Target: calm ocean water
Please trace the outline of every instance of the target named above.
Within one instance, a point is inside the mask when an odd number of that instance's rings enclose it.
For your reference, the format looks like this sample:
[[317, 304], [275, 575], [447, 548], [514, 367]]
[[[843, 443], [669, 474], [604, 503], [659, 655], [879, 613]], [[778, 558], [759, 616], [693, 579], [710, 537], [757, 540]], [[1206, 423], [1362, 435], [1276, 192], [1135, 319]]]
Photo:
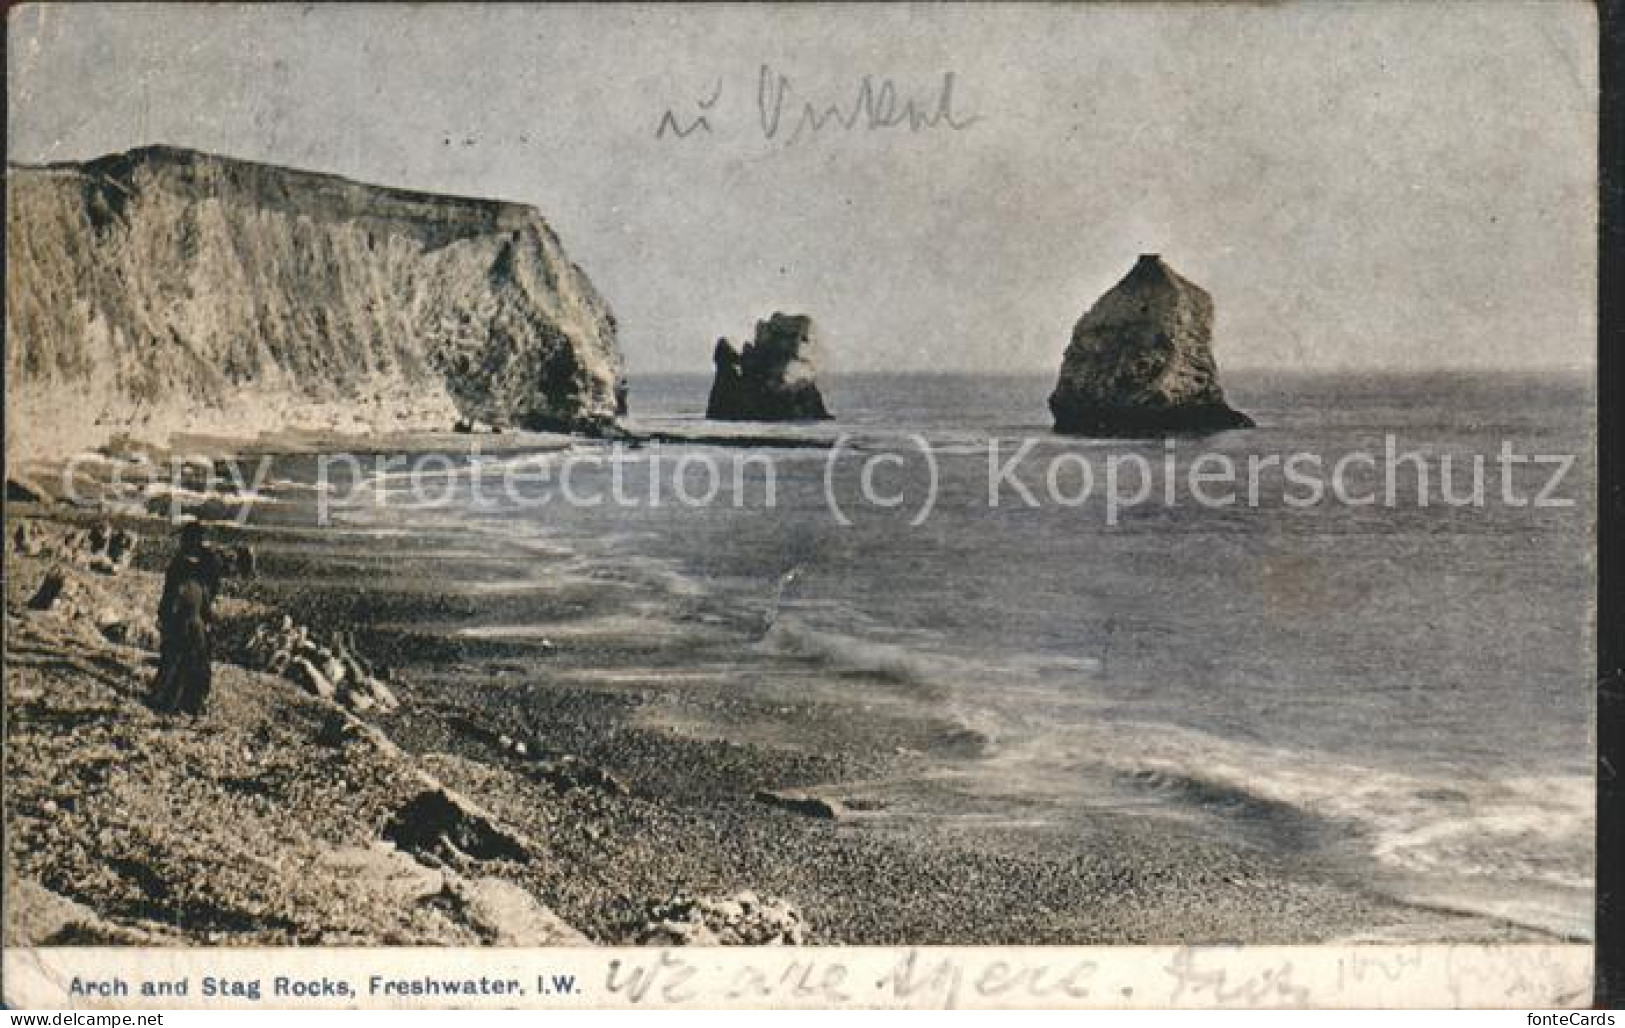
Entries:
[[[458, 473], [446, 477], [453, 502], [412, 506], [403, 476], [387, 481], [398, 503], [341, 510], [341, 524], [441, 538], [419, 558], [433, 575], [502, 597], [467, 633], [519, 639], [561, 630], [526, 618], [524, 565], [458, 564], [444, 552], [548, 553], [620, 588], [598, 616], [609, 629], [685, 647], [694, 665], [750, 688], [791, 668], [801, 689], [858, 690], [885, 682], [891, 695], [958, 718], [990, 740], [986, 756], [943, 773], [967, 803], [1056, 829], [1104, 808], [1180, 818], [1246, 838], [1250, 821], [1296, 816], [1349, 829], [1315, 857], [1331, 873], [1410, 900], [1496, 914], [1580, 936], [1591, 932], [1593, 826], [1592, 385], [1580, 375], [1431, 374], [1426, 376], [1230, 375], [1231, 400], [1261, 426], [1200, 441], [1090, 441], [1053, 437], [1044, 405], [1047, 377], [874, 376], [832, 379], [825, 388], [835, 423], [761, 429], [793, 438], [846, 439], [832, 470], [826, 450], [658, 445], [575, 466], [571, 484], [595, 506], [553, 502], [475, 501]], [[1315, 454], [1325, 471], [1351, 451], [1382, 456], [1388, 438], [1429, 462], [1430, 503], [1419, 504], [1415, 470], [1399, 470], [1395, 504], [1291, 506], [1279, 467], [1262, 472], [1257, 501], [1217, 508], [1196, 503], [1184, 492], [1191, 461], [1209, 450], [1245, 467], [1249, 456]], [[634, 382], [635, 425], [672, 432], [720, 432], [702, 420], [707, 380], [688, 376]], [[1507, 506], [1496, 457], [1505, 441], [1518, 453], [1579, 455], [1557, 492], [1571, 507]], [[1134, 454], [1178, 474], [1180, 496], [1108, 513], [1101, 494], [1107, 459]], [[1438, 493], [1439, 458], [1451, 455], [1456, 497], [1469, 492], [1473, 454], [1485, 457], [1485, 505], [1449, 506]], [[1035, 439], [1014, 474], [1040, 502], [1032, 508], [1008, 485], [989, 503], [989, 473]], [[691, 495], [705, 492], [702, 457], [724, 472], [715, 501], [686, 507], [671, 484], [682, 473]], [[1085, 461], [1096, 478], [1094, 495], [1078, 506], [1056, 501], [1045, 476], [1054, 464], [1060, 493], [1072, 498]], [[1513, 496], [1533, 498], [1555, 469], [1517, 465]], [[862, 467], [878, 455], [870, 480], [896, 507], [860, 502]], [[1350, 483], [1383, 489], [1383, 473], [1353, 464]], [[732, 471], [743, 456], [771, 458], [774, 498], [768, 505], [761, 460]], [[911, 525], [936, 475], [933, 510]], [[601, 444], [581, 444], [576, 454], [611, 456]]]

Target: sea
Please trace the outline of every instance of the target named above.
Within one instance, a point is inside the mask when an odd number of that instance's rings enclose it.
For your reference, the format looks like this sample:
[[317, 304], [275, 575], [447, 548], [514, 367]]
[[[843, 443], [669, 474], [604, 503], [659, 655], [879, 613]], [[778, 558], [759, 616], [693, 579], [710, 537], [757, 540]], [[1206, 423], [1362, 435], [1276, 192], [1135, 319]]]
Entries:
[[[442, 626], [447, 632], [565, 647], [595, 631], [664, 652], [654, 683], [683, 667], [747, 691], [792, 674], [796, 690], [884, 693], [889, 703], [962, 724], [986, 745], [937, 772], [932, 788], [954, 790], [953, 816], [1005, 817], [1012, 830], [1064, 830], [1102, 812], [1167, 819], [1257, 843], [1260, 819], [1336, 827], [1309, 858], [1331, 876], [1418, 906], [1486, 914], [1580, 940], [1593, 934], [1595, 387], [1586, 374], [1471, 372], [1384, 374], [1253, 372], [1227, 376], [1229, 399], [1259, 426], [1200, 438], [1107, 440], [1055, 436], [1046, 409], [1050, 377], [908, 374], [829, 377], [822, 384], [833, 420], [789, 426], [706, 422], [706, 377], [635, 378], [630, 427], [649, 438], [638, 445], [593, 440], [529, 451], [513, 442], [477, 459], [460, 450], [323, 482], [328, 518], [339, 530], [414, 540], [392, 556], [393, 574], [477, 599]], [[564, 574], [596, 586], [593, 603], [567, 624], [539, 597]]]

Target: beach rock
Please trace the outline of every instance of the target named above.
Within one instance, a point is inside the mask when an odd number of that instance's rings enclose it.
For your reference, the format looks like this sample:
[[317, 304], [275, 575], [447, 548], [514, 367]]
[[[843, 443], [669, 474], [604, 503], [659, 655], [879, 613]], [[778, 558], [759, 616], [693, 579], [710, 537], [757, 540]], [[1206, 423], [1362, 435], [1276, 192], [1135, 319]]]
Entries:
[[122, 528], [114, 530], [110, 535], [107, 551], [107, 556], [121, 567], [126, 567], [132, 561], [139, 543], [138, 537], [134, 533]]
[[847, 814], [846, 808], [839, 800], [822, 798], [806, 792], [762, 790], [755, 794], [756, 801], [781, 809], [806, 816], [830, 820], [838, 820]]
[[243, 645], [240, 658], [244, 666], [280, 675], [285, 672], [292, 658], [291, 648], [286, 641], [293, 631], [292, 619], [284, 614], [278, 625], [258, 624]]
[[664, 947], [671, 946], [712, 946], [721, 945], [719, 938], [702, 919], [696, 918], [692, 920], [655, 920], [646, 925], [632, 941], [639, 945]]
[[152, 651], [157, 651], [160, 641], [156, 627], [139, 619], [133, 618], [126, 612], [109, 608], [97, 613], [97, 628], [107, 640], [116, 644]]
[[400, 706], [397, 696], [379, 679], [379, 669], [356, 652], [352, 633], [340, 630], [329, 633], [330, 644], [324, 646], [314, 640], [308, 627], [296, 624], [289, 615], [282, 615], [276, 623], [260, 623], [239, 647], [238, 658], [246, 667], [287, 677], [312, 694], [332, 700], [353, 711], [394, 710]]
[[613, 422], [622, 361], [612, 311], [539, 212], [525, 205], [369, 185], [334, 176], [165, 146], [149, 146], [84, 162], [7, 168], [8, 288], [6, 311], [7, 460], [63, 458], [121, 437], [160, 444], [185, 431], [241, 435], [292, 427], [360, 433], [401, 429], [440, 430], [458, 420], [576, 432]]
[[399, 708], [399, 701], [389, 689], [376, 679], [363, 674], [347, 674], [343, 686], [339, 691], [338, 702], [349, 709], [359, 712], [374, 710], [391, 711]]
[[319, 667], [326, 678], [336, 687], [346, 684], [348, 673], [347, 664], [333, 654], [325, 649], [321, 651]]
[[857, 812], [874, 812], [886, 810], [888, 806], [887, 802], [881, 799], [869, 797], [847, 797], [843, 802], [847, 810]]
[[85, 562], [90, 569], [104, 575], [115, 575], [128, 568], [133, 558], [137, 543], [136, 537], [127, 530], [100, 523], [88, 531], [77, 556]]
[[364, 678], [375, 674], [375, 666], [360, 654], [359, 648], [356, 644], [353, 632], [343, 629], [338, 629], [329, 633], [329, 645], [333, 654], [344, 663], [350, 675], [357, 678]]
[[380, 840], [368, 846], [341, 846], [321, 853], [316, 861], [319, 871], [348, 892], [378, 895], [386, 902], [397, 905], [425, 900], [445, 891], [449, 874], [442, 870], [426, 867], [387, 842]]
[[8, 873], [5, 894], [4, 944], [9, 947], [62, 946], [154, 946], [177, 941], [157, 931], [118, 924], [108, 920], [86, 905], [55, 892], [31, 880], [18, 880]]
[[360, 723], [355, 719], [335, 710], [326, 713], [313, 736], [313, 742], [322, 747], [337, 749], [366, 738]]
[[5, 489], [4, 498], [6, 502], [15, 502], [38, 503], [45, 501], [45, 497], [37, 488], [13, 478], [7, 477], [5, 481]]
[[303, 657], [294, 657], [288, 664], [287, 677], [310, 694], [324, 699], [333, 700], [336, 695], [336, 687], [312, 662]]
[[485, 815], [468, 802], [444, 789], [432, 789], [418, 794], [398, 811], [384, 828], [383, 838], [420, 857], [504, 860], [524, 863], [530, 859], [525, 847], [512, 835], [499, 828]]
[[738, 351], [726, 338], [718, 340], [713, 354], [715, 376], [707, 407], [707, 418], [715, 420], [749, 420], [772, 421], [826, 419], [830, 417], [816, 383], [817, 346], [811, 317], [775, 312], [769, 320], [757, 322], [754, 339]]
[[30, 556], [38, 556], [43, 550], [40, 534], [33, 522], [24, 520], [18, 522], [13, 531], [12, 538], [13, 552], [19, 555]]
[[804, 943], [806, 927], [800, 911], [787, 901], [775, 898], [763, 899], [752, 891], [743, 891], [731, 897], [691, 897], [681, 894], [651, 905], [647, 911], [645, 923], [633, 932], [631, 941], [641, 945], [692, 946], [721, 945], [800, 945]]
[[[574, 790], [590, 790], [615, 795], [628, 795], [630, 791], [626, 784], [609, 772], [597, 766], [570, 756], [565, 756], [549, 762], [535, 772], [536, 777], [550, 785], [557, 791], [562, 793]], [[526, 752], [520, 749], [524, 743], [516, 743], [513, 751], [516, 755], [527, 756]]]
[[400, 701], [396, 694], [377, 678], [370, 677], [366, 680], [371, 694], [375, 702], [385, 711], [392, 711], [400, 708]]
[[65, 573], [57, 568], [47, 572], [40, 585], [27, 604], [30, 609], [38, 611], [66, 610], [69, 606], [68, 594], [68, 581]]
[[374, 692], [382, 702], [391, 707], [399, 706], [400, 700], [386, 683], [388, 668], [383, 668], [382, 674], [370, 677]]
[[1117, 436], [1212, 431], [1253, 426], [1253, 420], [1228, 406], [1218, 380], [1211, 342], [1214, 307], [1208, 292], [1178, 275], [1157, 254], [1142, 255], [1129, 273], [1090, 308], [1076, 324], [1049, 404], [1057, 432], [1093, 436]]
[[506, 880], [490, 877], [471, 879], [452, 878], [447, 890], [485, 945], [537, 947], [590, 945], [590, 941], [520, 886]]

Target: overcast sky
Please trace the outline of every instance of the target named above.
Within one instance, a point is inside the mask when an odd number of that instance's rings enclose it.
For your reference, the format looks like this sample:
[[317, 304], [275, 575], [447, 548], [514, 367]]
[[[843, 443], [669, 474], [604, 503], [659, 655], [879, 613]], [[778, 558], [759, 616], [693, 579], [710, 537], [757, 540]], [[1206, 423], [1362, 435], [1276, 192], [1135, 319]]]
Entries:
[[[538, 205], [616, 310], [631, 371], [709, 370], [711, 343], [780, 308], [814, 315], [835, 371], [903, 369], [1054, 371], [1076, 317], [1144, 252], [1156, 251], [1215, 296], [1220, 367], [1588, 366], [1594, 353], [1596, 28], [1591, 4], [1554, 3], [799, 7], [32, 6], [10, 13], [10, 160], [72, 161], [157, 141], [420, 189], [511, 199]], [[852, 109], [864, 75], [935, 112], [951, 72], [952, 118], [963, 128], [826, 128], [791, 139], [805, 100]], [[764, 131], [758, 85], [764, 64], [785, 98], [778, 133]], [[706, 130], [656, 137], [667, 108], [687, 127], [714, 93]]]

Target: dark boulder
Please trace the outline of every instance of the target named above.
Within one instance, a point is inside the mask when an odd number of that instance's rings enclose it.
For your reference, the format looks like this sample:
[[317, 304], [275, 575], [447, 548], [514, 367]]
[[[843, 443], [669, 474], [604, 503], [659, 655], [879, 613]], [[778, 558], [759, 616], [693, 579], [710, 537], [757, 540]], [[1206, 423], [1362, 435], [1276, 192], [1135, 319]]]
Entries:
[[399, 810], [384, 828], [383, 837], [402, 849], [421, 857], [501, 860], [523, 863], [530, 859], [524, 845], [460, 798], [442, 789], [433, 789], [420, 793]]
[[40, 585], [27, 604], [30, 609], [40, 611], [48, 611], [56, 608], [67, 590], [67, 579], [65, 573], [59, 570], [52, 570], [47, 573]]
[[761, 790], [755, 794], [755, 801], [790, 812], [824, 820], [839, 820], [847, 814], [844, 805], [838, 800], [824, 798], [808, 793], [796, 791]]
[[42, 492], [35, 487], [18, 480], [8, 477], [5, 481], [5, 498], [6, 502], [29, 503], [44, 503], [46, 499]]

